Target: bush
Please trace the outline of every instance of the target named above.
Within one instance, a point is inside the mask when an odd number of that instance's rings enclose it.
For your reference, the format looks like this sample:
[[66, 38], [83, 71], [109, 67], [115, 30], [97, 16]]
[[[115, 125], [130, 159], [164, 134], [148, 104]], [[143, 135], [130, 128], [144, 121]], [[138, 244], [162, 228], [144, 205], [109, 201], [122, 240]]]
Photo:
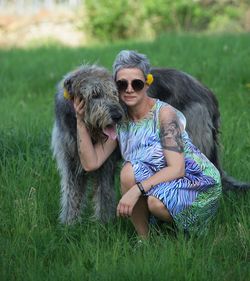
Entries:
[[196, 1], [182, 0], [175, 1], [169, 0], [158, 0], [153, 3], [152, 1], [147, 1], [148, 18], [150, 19], [157, 33], [159, 32], [171, 30], [171, 31], [186, 30], [200, 30], [205, 28], [210, 19], [210, 15], [208, 11], [201, 6], [200, 2]]
[[103, 41], [113, 41], [119, 39], [137, 38], [141, 39], [148, 38], [163, 32], [170, 31], [203, 31], [207, 30], [212, 31], [242, 31], [241, 20], [244, 16], [245, 12], [250, 5], [247, 0], [243, 0], [239, 3], [235, 0], [225, 0], [221, 1], [207, 0], [178, 0], [174, 1], [170, 0], [122, 0], [118, 1], [114, 0], [85, 0], [85, 8], [87, 20], [87, 29], [91, 36]]
[[94, 1], [90, 0], [85, 0], [85, 6], [87, 17], [87, 29], [91, 35], [101, 40], [106, 40], [113, 41], [119, 39], [127, 39], [136, 36], [141, 36], [141, 28], [144, 21], [144, 16], [145, 12], [142, 4], [141, 8], [141, 1], [125, 0], [116, 1], [108, 0], [98, 0]]

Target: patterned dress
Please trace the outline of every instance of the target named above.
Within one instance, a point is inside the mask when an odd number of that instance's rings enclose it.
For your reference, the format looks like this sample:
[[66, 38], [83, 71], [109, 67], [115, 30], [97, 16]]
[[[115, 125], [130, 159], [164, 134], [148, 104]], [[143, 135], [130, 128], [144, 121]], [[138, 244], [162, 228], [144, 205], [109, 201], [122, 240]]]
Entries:
[[[221, 195], [221, 185], [220, 174], [216, 168], [192, 143], [186, 131], [184, 129], [182, 133], [182, 138], [184, 146], [185, 164], [185, 176], [181, 178], [167, 182], [163, 182], [152, 187], [146, 194], [148, 196], [153, 196], [159, 199], [166, 206], [178, 228], [184, 230], [191, 232], [202, 232], [214, 216], [218, 206], [218, 202]], [[117, 135], [120, 148], [124, 163], [130, 162], [132, 165], [136, 182], [140, 182], [145, 180], [163, 168], [167, 166], [160, 140], [160, 132], [159, 113], [161, 108], [165, 106], [170, 106], [169, 104], [156, 100], [155, 104], [145, 118], [136, 122], [128, 120], [117, 126]], [[172, 107], [175, 111], [180, 122], [185, 129], [186, 123], [186, 119], [182, 113]]]

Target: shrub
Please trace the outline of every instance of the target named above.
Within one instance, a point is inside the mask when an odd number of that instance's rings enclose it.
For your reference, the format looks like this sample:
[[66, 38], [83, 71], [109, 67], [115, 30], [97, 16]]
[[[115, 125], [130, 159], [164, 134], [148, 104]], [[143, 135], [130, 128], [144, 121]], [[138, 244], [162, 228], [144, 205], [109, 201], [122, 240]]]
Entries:
[[122, 0], [118, 1], [114, 0], [85, 0], [85, 8], [87, 20], [87, 29], [90, 35], [100, 40], [111, 41], [119, 39], [138, 38], [142, 39], [168, 31], [203, 31], [207, 30], [212, 31], [222, 31], [230, 29], [233, 31], [238, 31], [242, 30], [241, 23], [241, 18], [243, 18], [245, 12], [250, 5], [247, 0], [243, 0], [239, 2], [235, 0], [173, 0]]
[[107, 0], [85, 0], [85, 6], [87, 17], [87, 29], [92, 36], [96, 37], [101, 40], [106, 40], [113, 41], [119, 39], [126, 39], [130, 38], [134, 36], [141, 36], [141, 27], [144, 22], [144, 8], [140, 5], [142, 1], [124, 0], [117, 1]]

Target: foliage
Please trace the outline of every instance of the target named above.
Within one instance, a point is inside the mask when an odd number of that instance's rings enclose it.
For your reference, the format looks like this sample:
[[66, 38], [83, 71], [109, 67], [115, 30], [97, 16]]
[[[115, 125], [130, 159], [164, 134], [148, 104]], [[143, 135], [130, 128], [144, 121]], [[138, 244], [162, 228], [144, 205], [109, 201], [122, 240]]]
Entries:
[[93, 36], [102, 40], [110, 40], [112, 41], [116, 39], [121, 38], [125, 39], [134, 36], [140, 36], [141, 32], [140, 28], [144, 21], [145, 12], [143, 6], [141, 7], [140, 1], [126, 0], [117, 1], [109, 0], [98, 0], [94, 1], [90, 0], [85, 0], [85, 7], [87, 11], [86, 15], [88, 19], [87, 24], [86, 30], [90, 32]]
[[250, 3], [246, 0], [240, 2], [232, 0], [217, 1], [209, 0], [178, 0], [174, 1], [170, 0], [140, 0], [136, 1], [132, 0], [123, 0], [119, 1], [111, 0], [95, 0], [97, 1], [85, 0], [85, 5], [87, 22], [86, 23], [86, 30], [92, 36], [100, 40], [114, 41], [118, 39], [137, 38], [144, 39], [158, 34], [162, 32], [171, 31], [242, 31], [244, 28], [244, 20], [245, 11], [250, 8]]

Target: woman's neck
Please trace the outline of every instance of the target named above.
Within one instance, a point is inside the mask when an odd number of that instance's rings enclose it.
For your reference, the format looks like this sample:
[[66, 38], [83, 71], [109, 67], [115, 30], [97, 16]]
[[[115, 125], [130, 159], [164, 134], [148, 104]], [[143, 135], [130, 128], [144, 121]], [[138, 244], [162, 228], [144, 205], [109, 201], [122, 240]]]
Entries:
[[138, 121], [145, 117], [147, 115], [154, 105], [156, 101], [153, 98], [147, 97], [143, 102], [134, 107], [129, 107], [128, 110], [129, 117], [134, 121]]

